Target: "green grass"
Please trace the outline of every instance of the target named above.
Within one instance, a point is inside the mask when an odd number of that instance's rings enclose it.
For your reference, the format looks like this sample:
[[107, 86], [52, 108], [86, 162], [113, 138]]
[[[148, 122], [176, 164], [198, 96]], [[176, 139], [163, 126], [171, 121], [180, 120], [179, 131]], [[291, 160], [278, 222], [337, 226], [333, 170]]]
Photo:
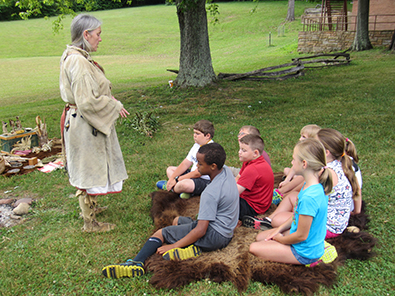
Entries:
[[[155, 6], [95, 12], [93, 14], [103, 21], [103, 41], [99, 46], [99, 51], [92, 56], [105, 68], [108, 77], [116, 87], [115, 93], [128, 89], [132, 86], [143, 87], [148, 84], [153, 85], [166, 84], [169, 79], [175, 78], [174, 74], [167, 71], [167, 69], [178, 69], [179, 49], [179, 30], [175, 6]], [[220, 4], [220, 23], [209, 28], [213, 65], [216, 72], [246, 71], [273, 65], [282, 60], [289, 62], [289, 46], [295, 53], [297, 46], [297, 31], [300, 26], [300, 21], [286, 24], [285, 37], [277, 37], [277, 28], [282, 24], [284, 11], [288, 5], [284, 1], [259, 3], [256, 14], [249, 11], [257, 5], [251, 2]], [[25, 21], [5, 22], [0, 23], [0, 37], [2, 41], [0, 45], [0, 78], [2, 85], [0, 92], [3, 107], [12, 104], [58, 97], [59, 60], [66, 44], [70, 42], [69, 29], [71, 18], [66, 18], [63, 25], [66, 29], [55, 35], [51, 30], [52, 17], [48, 20], [37, 19]], [[301, 2], [297, 4], [296, 13], [301, 14], [304, 7], [310, 4]], [[268, 33], [272, 32], [273, 46], [269, 48]], [[239, 63], [228, 63], [236, 59]], [[282, 55], [288, 52], [288, 57]]]
[[[153, 112], [161, 126], [152, 139], [138, 134], [120, 119], [116, 125], [129, 177], [122, 193], [99, 199], [100, 203], [110, 207], [98, 220], [117, 224], [116, 231], [100, 234], [80, 233], [82, 222], [79, 218], [78, 200], [70, 196], [76, 193], [62, 170], [47, 174], [37, 172], [10, 178], [0, 178], [0, 196], [19, 198], [29, 196], [36, 200], [25, 222], [10, 229], [0, 229], [0, 295], [238, 295], [231, 283], [218, 284], [207, 281], [200, 281], [176, 290], [157, 290], [149, 284], [150, 274], [141, 278], [113, 280], [104, 278], [100, 272], [103, 266], [124, 261], [137, 253], [154, 228], [149, 216], [150, 202], [149, 193], [155, 190], [155, 181], [165, 178], [165, 168], [181, 162], [192, 144], [192, 125], [199, 119], [210, 119], [216, 127], [215, 141], [226, 147], [228, 165], [239, 166], [236, 136], [239, 128], [246, 124], [256, 125], [262, 133], [275, 172], [290, 165], [292, 150], [304, 125], [312, 123], [337, 129], [354, 141], [358, 149], [363, 177], [363, 198], [366, 202], [371, 219], [369, 231], [380, 240], [376, 248], [377, 256], [368, 261], [349, 260], [338, 271], [338, 282], [333, 289], [322, 287], [318, 295], [392, 295], [395, 288], [394, 273], [395, 216], [394, 203], [394, 140], [395, 56], [381, 49], [351, 54], [352, 61], [349, 66], [307, 71], [305, 77], [279, 82], [222, 82], [203, 89], [169, 89], [167, 81], [175, 77], [166, 68], [178, 68], [178, 28], [174, 6], [152, 6], [93, 13], [103, 21], [103, 41], [94, 57], [105, 68], [116, 95], [130, 112]], [[0, 103], [0, 121], [20, 115], [25, 126], [33, 126], [35, 116], [46, 117], [50, 137], [59, 137], [59, 119], [63, 105], [58, 93], [59, 58], [68, 40], [68, 29], [58, 35], [52, 35], [50, 22], [43, 20], [0, 23]], [[296, 57], [297, 35], [301, 21], [286, 24], [285, 37], [277, 37], [277, 29], [286, 15], [287, 1], [260, 2], [257, 14], [248, 14], [255, 4], [248, 2], [220, 3], [221, 24], [209, 27], [214, 68], [216, 72], [245, 72], [287, 62]], [[252, 282], [244, 295], [282, 295], [278, 287]], [[296, 1], [296, 12], [300, 14], [309, 3]], [[273, 47], [268, 47], [268, 32], [273, 34]]]

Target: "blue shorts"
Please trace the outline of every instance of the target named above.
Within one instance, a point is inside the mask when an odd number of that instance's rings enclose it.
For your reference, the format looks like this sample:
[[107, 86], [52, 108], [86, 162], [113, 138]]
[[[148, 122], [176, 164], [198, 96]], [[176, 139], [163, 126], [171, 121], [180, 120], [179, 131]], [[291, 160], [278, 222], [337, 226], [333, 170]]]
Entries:
[[304, 257], [303, 257], [298, 254], [292, 244], [291, 247], [290, 245], [291, 249], [291, 250], [296, 259], [303, 265], [305, 265], [313, 263], [319, 260], [319, 258], [315, 259], [311, 259]]

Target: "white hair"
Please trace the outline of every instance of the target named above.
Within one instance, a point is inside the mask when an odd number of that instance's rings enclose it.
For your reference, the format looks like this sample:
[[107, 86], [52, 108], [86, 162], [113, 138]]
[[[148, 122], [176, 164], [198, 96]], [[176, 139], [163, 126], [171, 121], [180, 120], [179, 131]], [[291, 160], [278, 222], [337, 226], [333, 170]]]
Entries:
[[84, 14], [80, 14], [74, 18], [71, 24], [71, 39], [72, 45], [79, 47], [89, 52], [92, 50], [90, 43], [84, 38], [84, 32], [86, 31], [90, 32], [99, 28], [103, 23], [91, 15]]

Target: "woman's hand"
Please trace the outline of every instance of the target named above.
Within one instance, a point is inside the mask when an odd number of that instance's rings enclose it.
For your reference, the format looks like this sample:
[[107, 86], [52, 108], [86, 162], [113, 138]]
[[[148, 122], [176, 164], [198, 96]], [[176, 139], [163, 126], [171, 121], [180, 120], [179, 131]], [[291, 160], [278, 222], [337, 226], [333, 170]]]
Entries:
[[125, 118], [129, 115], [131, 114], [124, 108], [122, 108], [120, 112], [120, 116], [124, 118]]
[[[120, 116], [124, 118], [125, 118], [129, 115], [131, 114], [124, 108], [123, 107], [120, 111]], [[116, 101], [118, 101], [113, 95], [112, 98]]]

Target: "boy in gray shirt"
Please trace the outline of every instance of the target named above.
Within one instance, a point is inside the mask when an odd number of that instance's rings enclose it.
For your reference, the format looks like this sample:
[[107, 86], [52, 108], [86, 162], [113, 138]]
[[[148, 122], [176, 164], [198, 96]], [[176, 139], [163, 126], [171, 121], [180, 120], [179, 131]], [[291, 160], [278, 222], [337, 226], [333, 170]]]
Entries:
[[162, 255], [165, 260], [182, 260], [199, 256], [202, 251], [212, 251], [226, 247], [232, 239], [234, 231], [238, 221], [239, 211], [239, 196], [237, 186], [232, 173], [227, 166], [224, 166], [226, 154], [222, 146], [216, 142], [201, 146], [197, 154], [198, 165], [197, 166], [200, 174], [210, 176], [211, 182], [202, 193], [200, 201], [198, 220], [194, 221], [188, 217], [176, 217], [173, 222], [173, 225], [161, 229], [154, 233], [147, 241], [135, 258], [121, 264], [105, 266], [102, 270], [103, 275], [110, 278], [131, 277], [140, 276], [145, 274], [144, 263], [147, 258], [156, 252]]

